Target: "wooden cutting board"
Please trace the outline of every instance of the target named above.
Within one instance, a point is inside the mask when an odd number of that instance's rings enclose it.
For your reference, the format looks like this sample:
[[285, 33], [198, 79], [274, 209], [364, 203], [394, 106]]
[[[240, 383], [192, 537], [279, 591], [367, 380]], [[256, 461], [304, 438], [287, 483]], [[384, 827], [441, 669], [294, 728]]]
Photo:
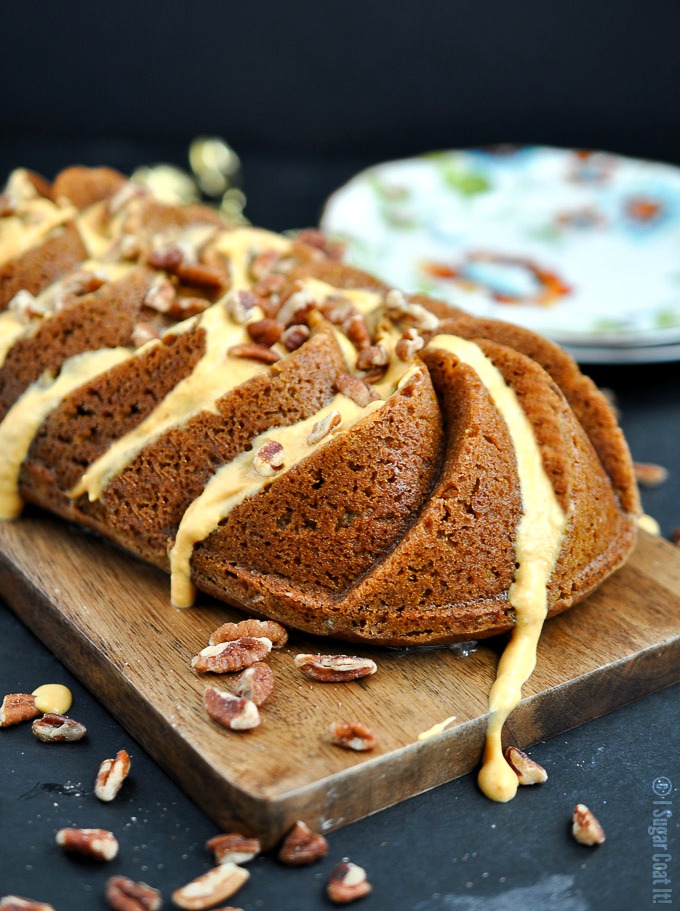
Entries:
[[[299, 817], [320, 832], [336, 828], [468, 772], [478, 765], [484, 736], [486, 704], [502, 639], [461, 656], [460, 649], [358, 650], [379, 662], [377, 675], [344, 685], [312, 683], [294, 667], [293, 656], [301, 651], [342, 652], [355, 647], [293, 633], [287, 647], [269, 658], [277, 681], [274, 694], [262, 710], [262, 726], [249, 733], [232, 733], [213, 724], [203, 712], [202, 695], [206, 682], [225, 682], [225, 678], [198, 674], [190, 668], [190, 658], [206, 645], [210, 632], [226, 619], [240, 619], [236, 611], [203, 597], [199, 606], [184, 612], [170, 607], [168, 577], [88, 534], [42, 515], [0, 525], [0, 591], [17, 614], [111, 711], [219, 827], [254, 832], [269, 846]], [[548, 622], [539, 649], [537, 668], [506, 728], [506, 741], [525, 747], [680, 680], [680, 549], [644, 534], [630, 562], [581, 605]], [[359, 719], [374, 728], [380, 744], [372, 753], [354, 754], [323, 741], [326, 729], [334, 719]], [[457, 718], [443, 733], [420, 742], [418, 735], [452, 714]]]

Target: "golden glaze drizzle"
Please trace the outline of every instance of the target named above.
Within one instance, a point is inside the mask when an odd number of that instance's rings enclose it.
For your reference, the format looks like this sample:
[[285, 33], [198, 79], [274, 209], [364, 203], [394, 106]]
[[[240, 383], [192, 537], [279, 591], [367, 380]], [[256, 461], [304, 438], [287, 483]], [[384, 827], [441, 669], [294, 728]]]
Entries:
[[58, 205], [46, 198], [39, 195], [24, 169], [17, 169], [10, 176], [5, 192], [16, 204], [16, 213], [0, 218], [0, 263], [21, 255], [33, 246], [43, 241], [52, 230], [72, 220], [78, 212], [72, 205]]
[[454, 336], [438, 335], [429, 344], [450, 352], [476, 372], [505, 421], [515, 450], [522, 502], [522, 515], [516, 532], [515, 549], [518, 568], [509, 592], [509, 600], [515, 611], [515, 625], [509, 642], [499, 662], [496, 679], [489, 696], [489, 713], [483, 763], [478, 778], [479, 787], [491, 799], [502, 802], [510, 800], [516, 792], [518, 784], [517, 775], [503, 758], [501, 735], [505, 720], [520, 701], [522, 687], [535, 668], [537, 644], [548, 609], [547, 586], [561, 549], [567, 519], [558, 503], [551, 483], [544, 470], [540, 451], [531, 425], [514, 392], [506, 383], [501, 373], [474, 343]]
[[58, 405], [65, 396], [84, 383], [130, 357], [132, 352], [124, 348], [112, 348], [83, 353], [68, 359], [62, 366], [58, 377], [54, 379], [49, 375], [45, 375], [26, 390], [7, 413], [0, 426], [0, 451], [3, 455], [0, 465], [0, 519], [16, 518], [22, 510], [23, 502], [19, 494], [19, 480], [21, 467], [37, 430], [50, 411]]
[[[190, 563], [195, 544], [209, 536], [236, 506], [271, 482], [273, 477], [260, 475], [254, 467], [254, 453], [267, 442], [273, 440], [283, 446], [285, 457], [284, 465], [275, 477], [280, 477], [305, 458], [311, 455], [328, 442], [338, 433], [342, 433], [385, 404], [385, 399], [377, 399], [364, 408], [338, 393], [326, 406], [310, 417], [289, 426], [270, 429], [252, 440], [252, 451], [242, 453], [218, 470], [208, 482], [200, 496], [187, 508], [179, 527], [174, 545], [170, 552], [171, 576], [171, 600], [176, 607], [188, 607], [193, 604], [196, 592], [191, 580]], [[329, 415], [333, 411], [340, 412], [341, 422], [337, 431], [310, 445], [308, 438], [315, 424]], [[403, 371], [396, 367], [393, 374], [398, 391], [422, 368], [402, 365]]]
[[227, 356], [227, 351], [233, 345], [250, 340], [245, 327], [232, 321], [224, 305], [220, 301], [203, 313], [197, 323], [193, 320], [186, 321], [172, 331], [185, 331], [198, 325], [206, 332], [205, 351], [190, 375], [179, 382], [158, 405], [137, 427], [114, 442], [102, 456], [90, 465], [78, 483], [69, 493], [72, 498], [86, 493], [91, 501], [98, 499], [106, 486], [129, 465], [139, 452], [170, 428], [186, 421], [201, 410], [216, 411], [215, 401], [232, 389], [269, 367], [257, 361]]
[[251, 256], [264, 251], [274, 250], [282, 254], [290, 251], [292, 246], [291, 242], [280, 235], [261, 229], [249, 227], [245, 227], [226, 231], [220, 232], [211, 244], [211, 248], [227, 256], [229, 260], [230, 280], [230, 290], [239, 290], [251, 288], [252, 283], [248, 271]]

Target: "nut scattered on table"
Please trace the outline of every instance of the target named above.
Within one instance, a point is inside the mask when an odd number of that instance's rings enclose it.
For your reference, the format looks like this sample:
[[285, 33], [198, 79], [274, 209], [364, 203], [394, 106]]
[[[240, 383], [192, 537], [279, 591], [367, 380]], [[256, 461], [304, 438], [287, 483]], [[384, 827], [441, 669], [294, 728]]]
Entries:
[[361, 657], [344, 655], [298, 654], [294, 660], [296, 667], [309, 678], [321, 682], [343, 682], [357, 679], [374, 674], [377, 670], [377, 665], [373, 660]]
[[236, 731], [244, 731], [251, 730], [260, 724], [260, 716], [256, 704], [251, 700], [237, 696], [232, 693], [214, 686], [207, 686], [204, 692], [204, 706], [209, 717], [217, 723], [226, 728]]
[[226, 833], [209, 839], [206, 844], [207, 849], [214, 853], [215, 859], [218, 864], [229, 863], [241, 864], [249, 862], [261, 852], [261, 843], [257, 838], [245, 836], [239, 833]]
[[548, 775], [546, 771], [543, 767], [528, 756], [525, 752], [514, 746], [508, 746], [504, 754], [507, 762], [517, 775], [519, 784], [524, 786], [528, 786], [543, 783], [548, 780]]
[[331, 743], [345, 749], [357, 751], [369, 751], [374, 749], [377, 744], [377, 738], [373, 730], [362, 722], [354, 721], [334, 721], [329, 725], [328, 734]]
[[0, 908], [3, 911], [55, 911], [52, 905], [26, 898], [13, 895], [8, 895], [0, 898]]
[[312, 863], [326, 856], [328, 849], [328, 844], [325, 838], [321, 835], [312, 831], [303, 821], [297, 821], [284, 838], [278, 854], [279, 861], [287, 865], [300, 866]]
[[224, 623], [213, 632], [209, 639], [209, 645], [215, 645], [225, 642], [241, 639], [245, 637], [256, 638], [266, 638], [270, 640], [273, 648], [282, 648], [286, 643], [288, 638], [287, 629], [275, 621], [251, 618], [236, 623], [230, 622]]
[[247, 870], [232, 863], [224, 863], [210, 870], [174, 892], [172, 896], [173, 902], [179, 907], [188, 911], [202, 911], [213, 906], [235, 894], [245, 883], [250, 875]]
[[572, 833], [575, 840], [584, 845], [591, 846], [602, 844], [605, 840], [605, 834], [601, 825], [590, 809], [585, 804], [577, 804], [574, 809], [572, 819]]
[[275, 679], [271, 669], [265, 662], [257, 662], [241, 672], [235, 681], [235, 690], [236, 694], [250, 700], [259, 708], [270, 697], [274, 689]]
[[124, 876], [112, 876], [106, 883], [106, 901], [114, 911], [158, 911], [162, 905], [162, 899], [160, 891], [143, 882], [136, 882]]
[[41, 712], [35, 705], [35, 697], [31, 694], [17, 693], [19, 694], [8, 694], [4, 696], [0, 710], [0, 727], [6, 727], [26, 721], [31, 720], [39, 716]]
[[77, 854], [99, 861], [110, 861], [117, 856], [119, 845], [113, 833], [107, 830], [96, 828], [63, 828], [56, 833], [56, 841], [66, 852]]
[[367, 879], [366, 872], [363, 868], [349, 861], [343, 861], [333, 871], [327, 886], [327, 894], [329, 899], [336, 904], [345, 904], [356, 900], [371, 892], [372, 888]]
[[664, 483], [668, 477], [668, 470], [663, 466], [652, 463], [645, 463], [635, 462], [633, 467], [636, 479], [639, 484], [646, 487], [657, 487]]
[[48, 713], [33, 721], [32, 731], [39, 740], [49, 743], [56, 742], [73, 742], [81, 740], [86, 734], [86, 727], [79, 722], [67, 716], [54, 713]]
[[265, 658], [271, 650], [272, 646], [271, 640], [265, 637], [243, 637], [238, 639], [206, 647], [192, 659], [191, 666], [200, 672], [231, 673], [239, 671]]
[[125, 779], [129, 772], [131, 763], [129, 755], [126, 750], [120, 750], [114, 759], [106, 759], [101, 764], [96, 778], [94, 791], [97, 798], [102, 801], [109, 802], [113, 800], [119, 792]]

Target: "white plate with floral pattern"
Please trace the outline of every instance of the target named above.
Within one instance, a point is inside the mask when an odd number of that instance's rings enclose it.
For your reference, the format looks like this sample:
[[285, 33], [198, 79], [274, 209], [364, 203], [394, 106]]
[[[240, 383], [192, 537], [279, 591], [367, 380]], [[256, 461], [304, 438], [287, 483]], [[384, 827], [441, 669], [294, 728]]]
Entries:
[[[415, 158], [380, 164], [358, 174], [328, 199], [321, 221], [322, 231], [347, 243], [346, 261], [406, 291], [420, 291], [450, 302], [477, 315], [504, 319], [534, 329], [563, 344], [593, 348], [591, 360], [616, 360], [616, 348], [625, 360], [659, 360], [676, 358], [680, 336], [680, 168], [603, 153], [550, 148], [498, 146], [486, 149], [438, 152]], [[625, 357], [623, 349], [639, 348], [639, 357]]]

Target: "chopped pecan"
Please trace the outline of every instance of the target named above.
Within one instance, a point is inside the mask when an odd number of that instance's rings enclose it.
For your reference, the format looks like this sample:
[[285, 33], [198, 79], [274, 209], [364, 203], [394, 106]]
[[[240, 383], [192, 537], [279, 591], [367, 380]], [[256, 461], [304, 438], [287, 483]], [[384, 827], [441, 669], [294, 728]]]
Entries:
[[270, 273], [257, 280], [256, 284], [253, 287], [253, 292], [260, 297], [270, 300], [273, 305], [278, 306], [280, 300], [280, 296], [284, 289], [288, 280], [284, 275], [276, 273]]
[[320, 306], [321, 311], [327, 320], [335, 325], [345, 328], [357, 313], [355, 305], [347, 298], [340, 294], [334, 294], [327, 298]]
[[247, 330], [254, 342], [270, 347], [280, 339], [284, 328], [282, 324], [276, 320], [267, 318], [248, 323]]
[[210, 718], [222, 726], [235, 731], [250, 730], [259, 725], [260, 719], [257, 707], [253, 701], [233, 694], [214, 686], [207, 686], [204, 692], [204, 703], [206, 711]]
[[160, 891], [143, 882], [136, 882], [124, 876], [118, 875], [109, 878], [106, 885], [106, 900], [113, 911], [158, 911], [162, 905], [162, 900]]
[[252, 291], [244, 290], [233, 290], [227, 295], [224, 301], [224, 305], [232, 320], [240, 325], [245, 325], [250, 317], [254, 307], [258, 304], [258, 299]]
[[238, 864], [247, 863], [261, 852], [261, 843], [257, 838], [244, 836], [239, 833], [228, 833], [213, 837], [207, 841], [206, 846], [208, 850], [213, 852], [218, 864], [232, 862]]
[[328, 844], [325, 838], [321, 835], [312, 831], [303, 821], [297, 821], [287, 834], [283, 841], [278, 854], [279, 861], [285, 864], [295, 866], [309, 864], [324, 857], [328, 850]]
[[411, 361], [415, 356], [424, 346], [424, 340], [414, 328], [409, 328], [404, 332], [402, 336], [397, 342], [395, 346], [395, 353], [398, 358], [405, 362]]
[[175, 272], [182, 261], [184, 257], [183, 251], [179, 245], [171, 243], [154, 248], [149, 254], [147, 260], [148, 265], [152, 268], [171, 272]]
[[577, 804], [574, 809], [572, 819], [572, 832], [574, 839], [580, 843], [589, 846], [593, 846], [605, 842], [605, 834], [603, 828], [590, 809], [585, 804]]
[[340, 426], [342, 422], [342, 417], [339, 411], [333, 409], [323, 418], [315, 422], [310, 433], [307, 438], [307, 445], [312, 446], [324, 439], [327, 435]]
[[327, 886], [327, 896], [333, 903], [344, 904], [357, 900], [371, 892], [372, 888], [366, 877], [366, 871], [361, 867], [349, 861], [345, 860], [338, 865], [332, 873]]
[[546, 770], [539, 764], [530, 758], [526, 753], [514, 746], [510, 746], [504, 751], [505, 759], [516, 774], [520, 785], [532, 785], [545, 782], [548, 777]]
[[271, 651], [272, 645], [271, 641], [265, 637], [244, 637], [239, 639], [222, 643], [205, 648], [196, 656], [192, 659], [191, 666], [200, 672], [229, 673], [239, 671], [263, 659]]
[[231, 346], [227, 352], [229, 356], [241, 359], [246, 359], [255, 360], [267, 364], [273, 364], [280, 360], [280, 355], [276, 352], [264, 345], [253, 342], [246, 342]]
[[168, 314], [174, 305], [176, 294], [176, 290], [174, 284], [167, 278], [162, 275], [157, 275], [151, 283], [146, 293], [143, 301], [144, 305], [160, 313]]
[[377, 744], [377, 737], [371, 728], [360, 722], [335, 721], [330, 724], [328, 732], [331, 743], [346, 749], [357, 751], [369, 751], [374, 749]]
[[56, 841], [65, 851], [81, 855], [99, 861], [109, 861], [115, 858], [118, 852], [118, 842], [111, 831], [95, 828], [63, 828], [56, 833]]
[[379, 398], [378, 393], [368, 384], [358, 377], [350, 374], [341, 374], [336, 381], [336, 387], [339, 392], [349, 398], [361, 407], [366, 407], [370, 402]]
[[637, 482], [641, 485], [647, 487], [654, 487], [659, 486], [667, 480], [668, 476], [668, 470], [663, 466], [651, 463], [646, 463], [634, 462], [634, 471]]
[[172, 895], [173, 902], [179, 907], [188, 911], [202, 911], [230, 897], [240, 889], [248, 879], [250, 874], [247, 870], [233, 863], [223, 863], [198, 877], [186, 885], [174, 891]]
[[281, 336], [281, 341], [287, 351], [291, 352], [296, 350], [309, 339], [311, 332], [309, 328], [304, 324], [295, 324], [285, 329]]
[[101, 764], [96, 778], [94, 790], [95, 796], [103, 802], [110, 802], [115, 798], [120, 790], [125, 779], [129, 773], [131, 763], [129, 755], [126, 750], [119, 750], [114, 760], [113, 758], [105, 759]]
[[235, 682], [235, 692], [239, 695], [250, 700], [259, 707], [270, 697], [274, 688], [274, 675], [270, 667], [263, 662], [257, 662], [241, 672]]
[[152, 340], [160, 338], [160, 332], [154, 324], [148, 321], [141, 321], [136, 323], [131, 334], [131, 343], [137, 348]]
[[258, 475], [265, 477], [269, 477], [274, 475], [283, 467], [285, 459], [285, 454], [284, 447], [279, 443], [273, 440], [269, 440], [256, 450], [253, 456], [253, 466]]
[[389, 353], [384, 343], [378, 342], [377, 344], [369, 346], [361, 351], [358, 355], [356, 365], [359, 370], [368, 370], [372, 368], [386, 366], [389, 362]]
[[253, 255], [250, 261], [249, 266], [250, 277], [255, 281], [260, 281], [271, 273], [277, 264], [281, 256], [280, 252], [273, 249], [269, 249]]
[[286, 629], [280, 624], [275, 621], [250, 618], [236, 623], [228, 622], [221, 625], [210, 635], [209, 644], [214, 645], [245, 637], [268, 638], [271, 642], [273, 648], [281, 648], [286, 644], [288, 637]]
[[298, 654], [294, 660], [296, 666], [307, 676], [317, 681], [324, 682], [341, 682], [353, 680], [374, 674], [377, 670], [377, 665], [373, 660], [361, 657], [342, 655]]
[[281, 305], [277, 313], [277, 319], [285, 326], [289, 326], [302, 323], [306, 314], [316, 306], [316, 300], [313, 294], [300, 282], [296, 281], [286, 293], [281, 297]]
[[33, 719], [42, 714], [35, 704], [35, 696], [31, 694], [22, 694], [9, 694], [4, 697], [0, 710], [0, 727], [7, 727], [25, 721]]
[[409, 324], [423, 330], [436, 330], [439, 325], [439, 319], [431, 312], [421, 305], [408, 300], [402, 292], [396, 289], [392, 289], [385, 295], [385, 309], [388, 316], [393, 320]]
[[72, 742], [81, 740], [86, 735], [86, 726], [67, 716], [54, 713], [48, 713], [33, 721], [32, 730], [36, 737], [43, 742]]
[[362, 351], [370, 347], [371, 343], [371, 336], [364, 316], [358, 313], [353, 313], [345, 322], [343, 326], [345, 333], [357, 350]]
[[23, 897], [12, 895], [8, 895], [0, 898], [0, 908], [3, 911], [55, 911], [52, 905]]

